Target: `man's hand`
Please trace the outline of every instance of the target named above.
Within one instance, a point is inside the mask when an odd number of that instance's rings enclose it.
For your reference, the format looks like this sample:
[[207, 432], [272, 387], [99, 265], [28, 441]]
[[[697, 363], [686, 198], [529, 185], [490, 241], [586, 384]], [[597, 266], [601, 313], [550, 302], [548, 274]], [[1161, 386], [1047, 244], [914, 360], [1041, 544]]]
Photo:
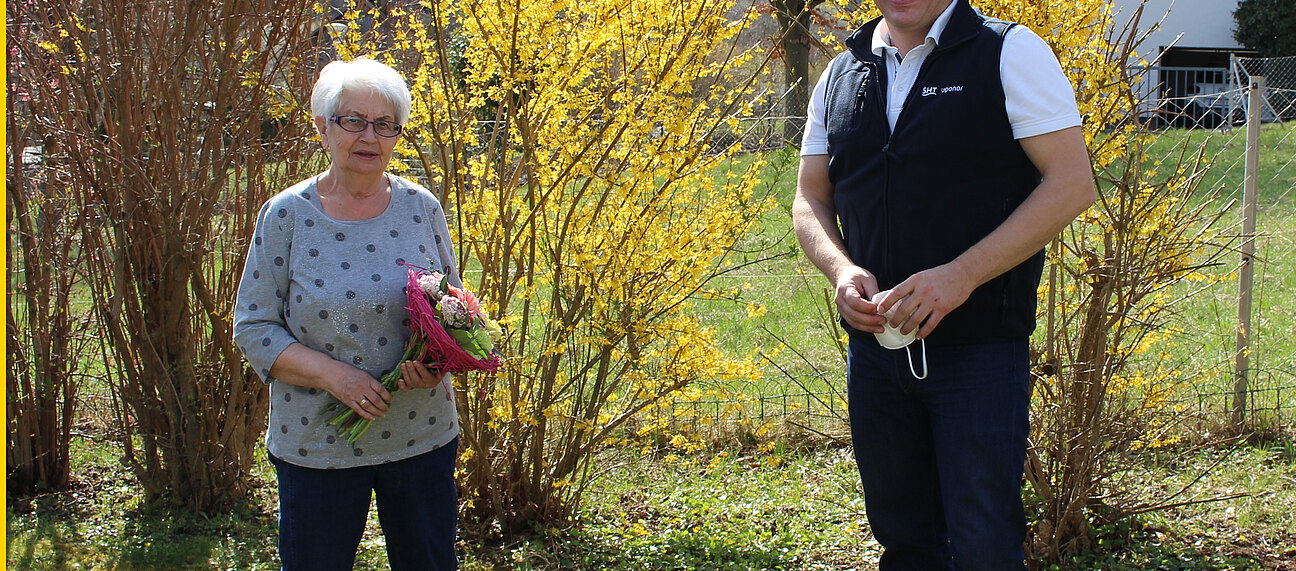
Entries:
[[920, 326], [916, 338], [925, 338], [931, 334], [945, 316], [964, 303], [978, 284], [977, 277], [962, 269], [959, 262], [955, 261], [917, 273], [896, 286], [882, 303], [875, 309], [880, 313], [887, 313], [893, 306], [897, 308], [889, 321], [893, 326], [900, 327], [902, 333], [907, 334]]
[[838, 277], [835, 293], [835, 302], [838, 312], [847, 323], [857, 330], [873, 333], [881, 333], [886, 319], [879, 314], [878, 308], [870, 299], [879, 292], [875, 277], [860, 267], [852, 266], [843, 270]]

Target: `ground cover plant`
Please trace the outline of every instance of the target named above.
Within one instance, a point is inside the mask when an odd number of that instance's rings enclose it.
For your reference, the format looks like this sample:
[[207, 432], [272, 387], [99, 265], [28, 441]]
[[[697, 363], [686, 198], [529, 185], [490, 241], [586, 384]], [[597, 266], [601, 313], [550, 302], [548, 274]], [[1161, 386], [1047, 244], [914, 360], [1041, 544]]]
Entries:
[[[822, 570], [875, 568], [879, 550], [865, 523], [857, 473], [848, 448], [825, 441], [773, 447], [769, 451], [729, 446], [693, 455], [615, 447], [601, 451], [594, 460], [600, 474], [579, 514], [583, 525], [565, 528], [538, 528], [505, 542], [482, 533], [465, 533], [460, 546], [464, 571], [567, 570]], [[227, 512], [206, 517], [170, 515], [141, 504], [131, 474], [116, 462], [114, 446], [83, 425], [73, 447], [78, 470], [71, 491], [35, 497], [29, 504], [8, 506], [8, 569], [20, 570], [108, 569], [125, 570], [276, 569], [273, 471], [263, 457], [256, 462], [252, 500]], [[1182, 484], [1185, 475], [1204, 470], [1211, 474], [1183, 498], [1185, 505], [1103, 529], [1096, 548], [1052, 569], [1296, 570], [1296, 528], [1288, 516], [1296, 507], [1296, 444], [1289, 440], [1206, 448], [1176, 458], [1151, 452], [1141, 457], [1139, 480], [1149, 487], [1169, 488]], [[387, 566], [376, 519], [371, 518], [355, 569], [379, 571]]]

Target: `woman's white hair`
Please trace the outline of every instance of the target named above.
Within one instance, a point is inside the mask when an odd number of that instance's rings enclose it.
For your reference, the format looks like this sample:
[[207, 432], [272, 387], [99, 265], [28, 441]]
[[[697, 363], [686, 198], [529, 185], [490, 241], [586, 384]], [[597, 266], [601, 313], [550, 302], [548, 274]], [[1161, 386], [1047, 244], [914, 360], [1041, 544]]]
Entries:
[[396, 122], [403, 125], [407, 122], [411, 111], [411, 97], [404, 78], [394, 69], [380, 62], [367, 58], [359, 58], [349, 62], [338, 60], [329, 63], [323, 67], [313, 89], [311, 97], [311, 110], [314, 117], [330, 118], [338, 114], [342, 101], [342, 94], [348, 90], [367, 89], [387, 100], [393, 106]]

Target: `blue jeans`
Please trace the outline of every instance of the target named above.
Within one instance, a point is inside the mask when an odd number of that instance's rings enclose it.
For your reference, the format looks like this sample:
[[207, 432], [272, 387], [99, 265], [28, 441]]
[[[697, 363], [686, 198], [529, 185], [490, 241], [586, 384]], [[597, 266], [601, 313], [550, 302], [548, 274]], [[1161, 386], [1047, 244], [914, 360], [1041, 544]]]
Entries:
[[316, 469], [297, 466], [270, 455], [278, 476], [280, 505], [279, 528], [279, 549], [284, 571], [351, 570], [368, 518], [371, 494], [376, 497], [378, 514], [385, 540], [391, 570], [444, 571], [457, 569], [455, 546], [457, 518], [457, 492], [453, 475], [458, 447], [457, 438], [446, 445], [415, 457], [385, 464], [342, 469]]
[[[1027, 339], [945, 346], [927, 345], [929, 371], [925, 381], [912, 377], [905, 352], [881, 348], [871, 336], [850, 339], [848, 358], [848, 403], [854, 452], [864, 488], [867, 517], [875, 538], [885, 548], [880, 562], [881, 571], [950, 569], [969, 570], [1025, 570], [1023, 546], [1026, 530], [1021, 490], [1029, 423], [1029, 347]], [[914, 345], [915, 360], [922, 346]]]

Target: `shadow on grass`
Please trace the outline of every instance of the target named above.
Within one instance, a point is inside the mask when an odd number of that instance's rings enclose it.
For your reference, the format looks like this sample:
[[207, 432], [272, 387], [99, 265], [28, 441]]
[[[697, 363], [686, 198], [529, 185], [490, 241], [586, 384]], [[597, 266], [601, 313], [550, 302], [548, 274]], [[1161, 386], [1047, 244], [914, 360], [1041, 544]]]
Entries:
[[[1219, 538], [1195, 537], [1168, 539], [1147, 535], [1115, 548], [1095, 551], [1073, 559], [1062, 566], [1054, 566], [1047, 569], [1078, 570], [1100, 569], [1114, 571], [1156, 570], [1175, 571], [1296, 571], [1296, 548], [1289, 543], [1287, 548], [1272, 544], [1270, 540], [1226, 542]], [[1283, 541], [1290, 541], [1296, 538], [1288, 538]]]
[[151, 506], [128, 513], [122, 521], [123, 534], [111, 544], [113, 568], [120, 570], [169, 569], [237, 569], [242, 570], [277, 569], [276, 546], [276, 527], [274, 519], [254, 505], [246, 505], [227, 512], [213, 515], [169, 513], [160, 507]]
[[7, 545], [7, 569], [24, 570], [67, 569], [77, 557], [74, 553], [75, 546], [83, 544], [85, 540], [67, 531], [67, 527], [51, 521], [37, 520], [34, 525], [21, 530], [15, 530], [13, 511], [8, 513], [9, 529]]
[[794, 547], [776, 540], [743, 542], [680, 531], [662, 535], [638, 535], [631, 532], [632, 537], [601, 535], [579, 530], [553, 532], [505, 543], [469, 545], [464, 571], [587, 570], [640, 570], [645, 571], [690, 570], [700, 571], [779, 570], [806, 569], [807, 565], [796, 557]]
[[27, 500], [11, 498], [11, 509], [7, 511], [8, 527], [7, 569], [19, 570], [108, 569], [126, 571], [138, 570], [237, 569], [242, 570], [275, 569], [275, 521], [253, 504], [215, 515], [170, 514], [158, 507], [140, 507], [134, 489], [128, 486], [113, 487], [102, 480], [95, 483], [74, 485], [71, 491], [45, 495]]

